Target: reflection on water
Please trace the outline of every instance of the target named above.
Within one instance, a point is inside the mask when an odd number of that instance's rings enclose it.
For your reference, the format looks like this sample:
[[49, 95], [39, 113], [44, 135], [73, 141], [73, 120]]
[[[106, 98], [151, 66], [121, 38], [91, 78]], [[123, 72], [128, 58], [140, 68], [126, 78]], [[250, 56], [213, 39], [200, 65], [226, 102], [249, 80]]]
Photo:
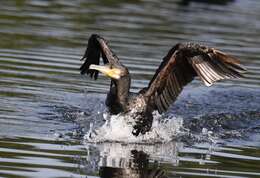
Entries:
[[[199, 144], [189, 147], [184, 146], [181, 142], [172, 142], [171, 143], [160, 145], [161, 144], [153, 145], [121, 145], [123, 144], [110, 143], [93, 146], [87, 144], [86, 148], [88, 152], [88, 157], [82, 161], [82, 163], [87, 174], [97, 171], [99, 172], [100, 177], [134, 177], [132, 178], [147, 177], [151, 178], [158, 177], [175, 177], [193, 175], [194, 177], [198, 176], [229, 177], [259, 176], [260, 172], [243, 172], [243, 167], [238, 167], [246, 163], [256, 163], [260, 161], [260, 158], [255, 157], [248, 155], [248, 150], [250, 153], [250, 148], [241, 149], [236, 147], [223, 147], [215, 145]], [[235, 164], [232, 171], [228, 171], [226, 166], [231, 163]], [[248, 168], [253, 170], [259, 169], [258, 165], [254, 166], [250, 164], [250, 168], [246, 166]], [[222, 160], [223, 156], [227, 157], [227, 160]], [[236, 163], [236, 159], [239, 159], [239, 163]], [[218, 164], [223, 163], [223, 167]], [[189, 168], [185, 167], [189, 164]], [[243, 154], [238, 153], [243, 151]]]
[[259, 168], [260, 152], [254, 148], [250, 147], [241, 147], [241, 145], [235, 145], [222, 147], [221, 144], [196, 144], [192, 146], [187, 146], [180, 142], [172, 142], [167, 144], [143, 145], [131, 145], [116, 143], [108, 143], [96, 145], [86, 143], [83, 145], [77, 141], [27, 138], [9, 138], [0, 138], [0, 176], [3, 177], [94, 177], [146, 177], [183, 177], [190, 176], [197, 177], [201, 176], [216, 177], [260, 177]]
[[[121, 167], [116, 167], [117, 163], [116, 163], [109, 165], [102, 163], [101, 164], [99, 172], [100, 177], [105, 178], [113, 178], [118, 177], [116, 178], [122, 177], [137, 178], [141, 177], [158, 178], [167, 177], [164, 174], [163, 170], [154, 165], [152, 168], [149, 168], [149, 155], [141, 151], [133, 150], [131, 150], [131, 155], [132, 159], [129, 163], [125, 163], [124, 160], [120, 161], [119, 166]], [[124, 165], [126, 166], [122, 166], [122, 164]], [[124, 164], [129, 164], [127, 165]]]
[[[0, 177], [103, 177], [114, 174], [149, 177], [259, 177], [260, 139], [259, 135], [260, 105], [259, 79], [260, 13], [260, 3], [256, 0], [205, 1], [181, 0], [168, 1], [142, 0], [117, 1], [93, 0], [89, 1], [79, 0], [75, 1], [63, 0], [9, 0], [1, 1], [0, 12], [0, 157]], [[79, 75], [80, 58], [83, 54], [88, 37], [93, 33], [98, 33], [106, 38], [125, 65], [130, 69], [133, 80], [132, 91], [137, 91], [147, 85], [166, 52], [176, 43], [189, 41], [204, 44], [218, 48], [239, 58], [248, 70], [245, 79], [221, 82], [211, 88], [203, 88], [198, 80], [185, 88], [184, 92], [168, 112], [169, 115], [183, 118], [187, 133], [184, 138], [178, 138], [168, 145], [127, 145], [117, 144], [91, 145], [78, 143], [88, 130], [90, 123], [102, 124], [102, 114], [105, 110], [104, 101], [109, 81], [101, 76], [97, 82]], [[216, 140], [208, 139], [208, 133]]]

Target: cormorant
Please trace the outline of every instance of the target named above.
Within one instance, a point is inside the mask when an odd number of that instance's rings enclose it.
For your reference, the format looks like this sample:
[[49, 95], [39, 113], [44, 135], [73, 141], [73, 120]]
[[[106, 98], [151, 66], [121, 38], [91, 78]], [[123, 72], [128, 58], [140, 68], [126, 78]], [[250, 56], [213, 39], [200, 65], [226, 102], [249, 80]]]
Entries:
[[[134, 95], [129, 91], [131, 82], [130, 74], [127, 68], [119, 60], [115, 53], [110, 49], [106, 40], [98, 35], [94, 34], [89, 38], [87, 48], [84, 55], [81, 60], [86, 60], [80, 68], [81, 74], [88, 74], [91, 78], [98, 79], [98, 73], [101, 72], [111, 79], [110, 90], [107, 95], [106, 104], [111, 114], [117, 114], [122, 113], [131, 115], [135, 121], [132, 133], [137, 137], [140, 133], [144, 134], [149, 131], [152, 125], [153, 117], [152, 112], [156, 110], [161, 113], [167, 110], [170, 105], [174, 102], [184, 87], [197, 76], [203, 81], [206, 86], [210, 86], [218, 80], [243, 77], [242, 74], [246, 69], [240, 65], [238, 60], [233, 57], [213, 48], [206, 47], [198, 44], [188, 43], [183, 44], [179, 43], [172, 47], [159, 66], [149, 84], [148, 87], [141, 89], [138, 93]], [[100, 56], [102, 57], [104, 65], [100, 66]]]

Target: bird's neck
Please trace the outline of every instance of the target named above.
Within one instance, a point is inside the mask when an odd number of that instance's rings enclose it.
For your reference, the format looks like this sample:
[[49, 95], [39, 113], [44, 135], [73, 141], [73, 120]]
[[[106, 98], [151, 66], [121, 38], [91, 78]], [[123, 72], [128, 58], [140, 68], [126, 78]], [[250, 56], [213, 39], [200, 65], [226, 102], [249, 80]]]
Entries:
[[118, 102], [119, 102], [121, 106], [123, 111], [126, 111], [126, 107], [128, 102], [130, 86], [131, 84], [131, 80], [129, 75], [127, 76], [125, 76], [121, 78], [121, 79], [117, 81], [117, 86], [116, 84], [117, 90], [117, 94]]

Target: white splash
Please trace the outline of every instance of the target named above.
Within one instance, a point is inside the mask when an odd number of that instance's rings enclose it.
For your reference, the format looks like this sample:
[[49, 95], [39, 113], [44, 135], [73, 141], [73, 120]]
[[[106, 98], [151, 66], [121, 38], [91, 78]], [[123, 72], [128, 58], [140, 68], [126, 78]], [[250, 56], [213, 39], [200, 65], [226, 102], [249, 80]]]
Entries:
[[183, 119], [179, 117], [163, 118], [158, 112], [154, 112], [153, 115], [154, 118], [152, 127], [150, 131], [143, 135], [140, 135], [137, 137], [132, 134], [134, 120], [130, 116], [126, 115], [109, 115], [105, 113], [103, 116], [106, 121], [102, 126], [96, 129], [93, 128], [93, 123], [90, 127], [90, 129], [84, 138], [86, 142], [98, 143], [105, 142], [110, 142], [133, 143], [159, 143], [168, 142], [172, 140], [177, 134], [181, 132], [181, 130], [183, 123]]

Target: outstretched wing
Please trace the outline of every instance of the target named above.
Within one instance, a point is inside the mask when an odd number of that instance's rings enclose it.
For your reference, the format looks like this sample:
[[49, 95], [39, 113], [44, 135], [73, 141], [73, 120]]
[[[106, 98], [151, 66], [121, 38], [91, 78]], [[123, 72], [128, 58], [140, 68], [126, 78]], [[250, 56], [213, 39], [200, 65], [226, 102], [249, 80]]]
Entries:
[[210, 86], [214, 83], [219, 80], [233, 78], [240, 78], [245, 70], [242, 66], [240, 66], [238, 60], [218, 50], [195, 44], [188, 43], [190, 44], [178, 44], [173, 47], [164, 58], [162, 62], [156, 72], [149, 84], [147, 90], [146, 88], [145, 96], [152, 100], [155, 108], [161, 113], [167, 110], [171, 103], [173, 103], [181, 92], [184, 86], [193, 80], [195, 76], [199, 76], [206, 86]]
[[99, 65], [100, 63], [100, 54], [102, 57], [104, 65], [105, 64], [109, 63], [111, 65], [115, 65], [113, 64], [119, 63], [119, 61], [117, 57], [109, 47], [107, 44], [106, 40], [98, 35], [94, 34], [89, 38], [88, 43], [88, 45], [84, 55], [81, 60], [84, 60], [85, 58], [85, 61], [81, 67], [80, 68], [81, 74], [88, 74], [91, 78], [95, 77], [93, 78], [97, 79], [99, 71], [90, 69], [89, 68], [91, 64]]

